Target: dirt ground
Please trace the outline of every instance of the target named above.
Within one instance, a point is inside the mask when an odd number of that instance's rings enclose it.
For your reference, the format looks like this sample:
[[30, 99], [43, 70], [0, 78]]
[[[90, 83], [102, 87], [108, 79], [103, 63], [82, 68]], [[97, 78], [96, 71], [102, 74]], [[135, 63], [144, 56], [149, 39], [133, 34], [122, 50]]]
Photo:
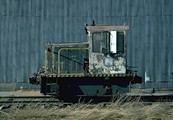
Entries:
[[42, 96], [44, 95], [39, 92], [41, 91], [29, 90], [17, 90], [19, 91], [7, 92], [0, 92], [0, 96]]
[[37, 91], [31, 90], [32, 91], [27, 90], [29, 91], [23, 90], [20, 90], [16, 91], [12, 94], [15, 96], [42, 96], [44, 95], [39, 92], [41, 91]]

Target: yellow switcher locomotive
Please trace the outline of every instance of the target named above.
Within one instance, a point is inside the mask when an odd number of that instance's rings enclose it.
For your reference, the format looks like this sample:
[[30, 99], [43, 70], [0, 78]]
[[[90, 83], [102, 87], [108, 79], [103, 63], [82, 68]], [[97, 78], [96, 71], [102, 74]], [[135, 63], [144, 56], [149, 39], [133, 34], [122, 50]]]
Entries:
[[129, 92], [129, 87], [131, 84], [140, 83], [142, 82], [142, 78], [135, 72], [127, 68], [126, 45], [126, 31], [130, 28], [127, 26], [95, 26], [85, 26], [86, 31], [88, 40], [87, 42], [75, 43], [71, 43], [55, 44], [49, 43], [45, 48], [45, 59], [44, 70], [37, 73], [29, 80], [31, 84], [41, 84], [41, 93], [45, 94], [45, 95], [49, 94], [57, 96], [60, 99], [66, 101], [77, 100], [80, 98], [91, 99], [104, 100], [111, 97]]

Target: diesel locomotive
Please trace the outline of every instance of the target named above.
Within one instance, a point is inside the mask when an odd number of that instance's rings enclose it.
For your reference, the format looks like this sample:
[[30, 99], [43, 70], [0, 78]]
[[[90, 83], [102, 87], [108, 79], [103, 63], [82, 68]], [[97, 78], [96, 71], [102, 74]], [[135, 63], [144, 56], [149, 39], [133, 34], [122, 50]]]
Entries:
[[114, 96], [123, 94], [129, 92], [131, 84], [142, 83], [142, 78], [136, 74], [137, 72], [127, 68], [127, 61], [126, 36], [129, 26], [124, 25], [120, 26], [108, 26], [92, 25], [90, 26], [85, 26], [87, 37], [87, 42], [73, 43], [66, 43], [58, 44], [48, 43], [45, 48], [45, 53], [44, 66], [42, 70], [34, 74], [29, 80], [31, 84], [39, 84], [41, 89], [40, 92], [46, 95], [54, 95], [58, 98], [65, 101], [70, 100], [76, 100], [80, 98], [92, 98], [103, 99]]

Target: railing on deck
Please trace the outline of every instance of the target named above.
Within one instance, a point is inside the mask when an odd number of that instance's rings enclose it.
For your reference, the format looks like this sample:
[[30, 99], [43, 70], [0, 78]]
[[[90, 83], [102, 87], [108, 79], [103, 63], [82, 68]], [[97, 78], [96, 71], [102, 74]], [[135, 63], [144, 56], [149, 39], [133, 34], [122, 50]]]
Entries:
[[84, 58], [88, 58], [88, 48], [61, 48], [58, 52], [58, 75], [65, 74], [75, 74], [84, 73]]

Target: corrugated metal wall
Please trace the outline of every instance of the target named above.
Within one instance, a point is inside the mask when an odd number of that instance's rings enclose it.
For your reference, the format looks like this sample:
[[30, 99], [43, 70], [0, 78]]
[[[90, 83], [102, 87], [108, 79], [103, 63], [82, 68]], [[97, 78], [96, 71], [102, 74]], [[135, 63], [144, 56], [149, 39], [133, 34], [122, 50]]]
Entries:
[[121, 25], [125, 23], [131, 27], [127, 35], [128, 45], [128, 66], [138, 66], [139, 73], [147, 80], [151, 80], [157, 82], [152, 84], [159, 87], [169, 87], [173, 86], [172, 81], [173, 83], [173, 55], [170, 50], [173, 50], [173, 10], [173, 0], [0, 0], [0, 77], [0, 82], [27, 82], [28, 78], [43, 65], [44, 53], [43, 49], [45, 44], [48, 42], [53, 42], [57, 43], [62, 42], [86, 41], [86, 37], [84, 29], [84, 24], [89, 23], [93, 20], [95, 20], [96, 24], [113, 25]]

